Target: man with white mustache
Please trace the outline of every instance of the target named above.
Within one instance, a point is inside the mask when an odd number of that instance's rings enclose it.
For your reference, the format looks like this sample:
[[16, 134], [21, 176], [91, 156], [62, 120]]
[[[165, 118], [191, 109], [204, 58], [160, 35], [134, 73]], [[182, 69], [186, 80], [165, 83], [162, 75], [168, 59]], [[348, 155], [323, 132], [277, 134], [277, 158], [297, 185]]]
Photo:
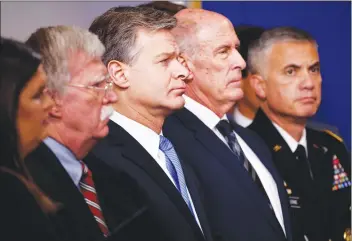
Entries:
[[[102, 162], [86, 162], [84, 158], [97, 142], [108, 134], [109, 128], [107, 124], [113, 110], [110, 105], [116, 102], [117, 98], [116, 94], [112, 91], [112, 85], [106, 68], [101, 59], [105, 49], [98, 37], [87, 30], [68, 26], [57, 26], [41, 28], [32, 34], [26, 43], [41, 53], [43, 60], [43, 65], [48, 78], [48, 87], [55, 104], [50, 113], [50, 121], [48, 130], [49, 136], [28, 158], [27, 163], [35, 181], [41, 189], [61, 205], [61, 209], [50, 218], [62, 236], [62, 240], [74, 240], [89, 241], [102, 240], [107, 237], [111, 240], [140, 240], [143, 236], [149, 240], [155, 240], [146, 234], [154, 228], [147, 225], [154, 225], [146, 212], [146, 203], [144, 197], [137, 184], [131, 179], [120, 173], [109, 173], [110, 169]], [[138, 218], [139, 222], [134, 222], [134, 218]], [[123, 202], [126, 198], [129, 202]]]

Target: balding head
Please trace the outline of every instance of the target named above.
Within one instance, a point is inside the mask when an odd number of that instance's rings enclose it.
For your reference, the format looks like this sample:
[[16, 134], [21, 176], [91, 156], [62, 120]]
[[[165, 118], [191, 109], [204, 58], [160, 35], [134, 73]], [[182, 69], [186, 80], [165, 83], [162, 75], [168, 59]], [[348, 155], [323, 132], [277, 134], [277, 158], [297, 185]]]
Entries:
[[201, 9], [183, 9], [174, 16], [177, 18], [177, 25], [172, 31], [180, 48], [181, 56], [185, 61], [184, 62], [192, 73], [193, 81], [187, 84], [186, 95], [197, 101], [211, 110], [221, 118], [243, 94], [240, 87], [241, 75], [241, 69], [245, 68], [245, 63], [238, 52], [239, 42], [231, 22], [223, 15], [213, 12]]
[[224, 23], [230, 25], [233, 29], [231, 22], [224, 16], [215, 12], [210, 11], [201, 9], [184, 9], [180, 11], [174, 16], [177, 18], [177, 25], [172, 31], [180, 48], [181, 53], [188, 55], [188, 57], [192, 57], [199, 51], [201, 43], [208, 40], [209, 34], [207, 34], [214, 24]]

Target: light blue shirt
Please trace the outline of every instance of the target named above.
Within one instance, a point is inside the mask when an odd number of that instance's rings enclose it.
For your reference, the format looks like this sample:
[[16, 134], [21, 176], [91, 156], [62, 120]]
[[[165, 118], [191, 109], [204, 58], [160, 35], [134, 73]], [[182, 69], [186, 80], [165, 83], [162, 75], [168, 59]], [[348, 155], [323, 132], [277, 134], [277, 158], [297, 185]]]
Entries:
[[48, 137], [43, 141], [55, 155], [71, 178], [75, 185], [79, 188], [79, 183], [81, 179], [83, 170], [80, 162], [69, 149], [54, 139], [50, 137]]

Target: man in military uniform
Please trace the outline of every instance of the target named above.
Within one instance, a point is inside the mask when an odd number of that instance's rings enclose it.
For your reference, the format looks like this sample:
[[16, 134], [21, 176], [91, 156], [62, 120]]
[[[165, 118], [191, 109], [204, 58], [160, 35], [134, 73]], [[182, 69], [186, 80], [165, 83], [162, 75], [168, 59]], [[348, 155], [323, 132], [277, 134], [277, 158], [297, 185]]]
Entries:
[[272, 151], [274, 161], [285, 182], [284, 182], [289, 198], [294, 240], [326, 241], [330, 239], [334, 241], [345, 240], [344, 233], [350, 231], [350, 208], [351, 200], [350, 157], [341, 138], [329, 131], [317, 131], [306, 126], [307, 119], [315, 114], [321, 102], [321, 77], [319, 59], [316, 41], [307, 33], [298, 29], [286, 27], [281, 27], [265, 31], [258, 40], [250, 46], [247, 65], [250, 72], [255, 75], [251, 79], [251, 83], [261, 103], [253, 122], [248, 128], [257, 132], [264, 140]]

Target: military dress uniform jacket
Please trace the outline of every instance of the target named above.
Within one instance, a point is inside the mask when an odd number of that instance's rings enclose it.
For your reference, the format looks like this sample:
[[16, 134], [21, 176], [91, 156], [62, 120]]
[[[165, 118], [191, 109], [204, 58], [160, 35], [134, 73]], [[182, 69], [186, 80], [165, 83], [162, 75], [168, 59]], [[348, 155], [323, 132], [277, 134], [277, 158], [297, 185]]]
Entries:
[[290, 204], [290, 212], [292, 224], [294, 240], [307, 240], [311, 241], [344, 240], [343, 236], [346, 229], [350, 228], [351, 215], [350, 211], [351, 201], [351, 176], [350, 169], [351, 159], [343, 143], [341, 138], [329, 132], [317, 131], [306, 127], [307, 135], [307, 144], [308, 158], [313, 175], [313, 180], [309, 181], [303, 178], [302, 169], [299, 165], [294, 154], [278, 131], [262, 110], [259, 110], [252, 124], [248, 127], [256, 132], [261, 136], [272, 151], [274, 162], [284, 181]]

